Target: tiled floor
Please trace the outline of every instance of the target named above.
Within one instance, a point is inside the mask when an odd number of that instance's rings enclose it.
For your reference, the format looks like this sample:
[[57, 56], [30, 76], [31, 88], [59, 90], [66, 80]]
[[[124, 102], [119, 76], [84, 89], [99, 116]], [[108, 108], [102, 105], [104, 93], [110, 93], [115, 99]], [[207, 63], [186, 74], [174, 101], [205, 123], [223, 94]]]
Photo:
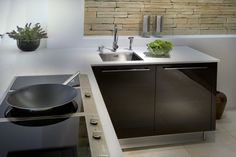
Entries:
[[209, 133], [207, 135], [207, 140], [203, 142], [174, 146], [163, 147], [159, 147], [161, 146], [149, 148], [129, 151], [125, 151], [124, 154], [125, 157], [236, 157], [236, 110], [229, 110], [231, 111], [226, 111], [223, 116], [222, 119], [217, 121], [217, 128], [215, 132]]

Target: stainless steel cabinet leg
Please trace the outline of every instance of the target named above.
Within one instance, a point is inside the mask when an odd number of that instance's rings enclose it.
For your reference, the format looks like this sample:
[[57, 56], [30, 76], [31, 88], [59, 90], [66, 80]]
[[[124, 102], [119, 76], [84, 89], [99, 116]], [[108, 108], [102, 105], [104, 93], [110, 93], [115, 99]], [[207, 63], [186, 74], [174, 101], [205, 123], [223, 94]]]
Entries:
[[206, 139], [206, 135], [204, 131], [203, 130], [202, 135], [203, 141], [207, 140]]

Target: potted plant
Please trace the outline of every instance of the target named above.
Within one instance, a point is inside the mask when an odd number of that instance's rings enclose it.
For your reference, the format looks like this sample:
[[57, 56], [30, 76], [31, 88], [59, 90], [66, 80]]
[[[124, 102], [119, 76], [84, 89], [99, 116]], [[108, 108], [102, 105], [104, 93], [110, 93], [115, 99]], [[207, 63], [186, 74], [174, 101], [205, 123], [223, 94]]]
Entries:
[[37, 23], [32, 27], [31, 28], [31, 23], [26, 23], [25, 27], [24, 28], [17, 26], [17, 30], [16, 31], [14, 30], [11, 32], [9, 32], [7, 33], [9, 37], [14, 39], [17, 40], [17, 44], [18, 48], [22, 50], [23, 51], [32, 51], [36, 50], [39, 46], [40, 44], [40, 40], [43, 38], [47, 38], [47, 33], [42, 29], [40, 24], [38, 23]]

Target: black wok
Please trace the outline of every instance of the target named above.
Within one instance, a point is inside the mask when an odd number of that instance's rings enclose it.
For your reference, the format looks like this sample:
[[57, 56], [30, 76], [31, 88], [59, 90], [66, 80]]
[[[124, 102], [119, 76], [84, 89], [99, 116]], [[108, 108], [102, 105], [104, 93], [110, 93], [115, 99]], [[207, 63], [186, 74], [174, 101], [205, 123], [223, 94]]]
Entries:
[[35, 111], [43, 111], [57, 107], [64, 105], [72, 101], [77, 95], [77, 90], [73, 87], [66, 85], [80, 73], [78, 72], [72, 76], [68, 79], [62, 84], [41, 84], [28, 86], [17, 90], [12, 92], [8, 97], [7, 99], [7, 103], [11, 106], [15, 108], [28, 110]]

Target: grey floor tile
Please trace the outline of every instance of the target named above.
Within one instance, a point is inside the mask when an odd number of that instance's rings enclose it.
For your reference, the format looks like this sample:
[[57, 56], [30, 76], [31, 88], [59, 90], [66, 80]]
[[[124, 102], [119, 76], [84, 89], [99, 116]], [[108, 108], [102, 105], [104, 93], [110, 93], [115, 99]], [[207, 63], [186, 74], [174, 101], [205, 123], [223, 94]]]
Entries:
[[147, 149], [143, 150], [135, 151], [124, 152], [125, 157], [191, 157], [191, 155], [183, 148], [174, 149], [160, 150], [158, 148], [156, 149]]
[[124, 152], [124, 156], [127, 157], [235, 157], [236, 155], [236, 110], [231, 110], [225, 112], [221, 120], [217, 120], [216, 125], [216, 131], [212, 132], [206, 132], [206, 137], [207, 137], [206, 141], [176, 146], [170, 147], [172, 146], [155, 148], [150, 149], [146, 148], [139, 150], [132, 151], [128, 151]]

